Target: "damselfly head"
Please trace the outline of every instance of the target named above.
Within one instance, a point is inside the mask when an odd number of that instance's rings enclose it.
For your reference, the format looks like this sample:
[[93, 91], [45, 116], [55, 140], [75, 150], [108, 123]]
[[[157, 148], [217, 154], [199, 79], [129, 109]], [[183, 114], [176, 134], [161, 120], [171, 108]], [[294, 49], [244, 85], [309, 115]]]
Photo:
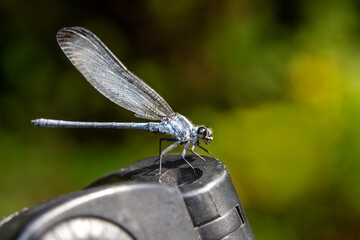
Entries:
[[201, 127], [198, 127], [197, 131], [197, 135], [199, 139], [204, 139], [202, 140], [206, 143], [204, 144], [209, 144], [212, 139], [213, 141], [213, 132], [211, 128], [203, 126], [199, 126]]

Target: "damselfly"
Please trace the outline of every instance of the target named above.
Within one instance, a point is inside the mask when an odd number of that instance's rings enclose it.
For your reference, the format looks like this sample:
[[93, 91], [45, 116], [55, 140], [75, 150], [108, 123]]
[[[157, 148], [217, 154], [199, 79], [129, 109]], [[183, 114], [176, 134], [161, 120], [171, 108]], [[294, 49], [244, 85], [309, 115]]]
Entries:
[[[179, 145], [183, 146], [182, 158], [193, 168], [185, 157], [186, 152], [189, 150], [198, 157], [205, 161], [204, 158], [194, 151], [196, 145], [204, 150], [209, 154], [213, 155], [200, 145], [199, 140], [201, 139], [208, 145], [213, 138], [213, 133], [210, 127], [193, 125], [186, 117], [173, 111], [166, 101], [154, 90], [138, 77], [129, 71], [101, 41], [90, 31], [84, 28], [78, 27], [62, 28], [57, 34], [57, 40], [62, 50], [72, 63], [81, 73], [91, 85], [106, 97], [118, 105], [130, 111], [134, 112], [136, 117], [151, 120], [155, 120], [159, 122], [136, 123], [138, 122], [127, 123], [109, 122], [85, 122], [43, 119], [31, 120], [32, 124], [36, 126], [58, 128], [56, 127], [69, 128], [102, 128], [125, 129], [133, 129], [144, 130], [157, 133], [159, 132], [174, 136], [175, 138], [160, 138], [159, 169], [159, 174], [161, 174], [162, 159], [164, 155]], [[163, 140], [175, 142], [162, 151], [161, 144]]]

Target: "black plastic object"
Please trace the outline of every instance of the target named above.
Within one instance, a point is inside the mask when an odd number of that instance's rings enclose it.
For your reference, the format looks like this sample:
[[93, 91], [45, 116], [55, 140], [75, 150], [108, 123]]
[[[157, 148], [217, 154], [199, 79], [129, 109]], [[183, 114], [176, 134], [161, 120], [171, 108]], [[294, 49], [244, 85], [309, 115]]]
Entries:
[[127, 166], [104, 176], [95, 181], [83, 190], [58, 197], [8, 217], [0, 222], [0, 240], [12, 239], [25, 240], [42, 239], [46, 240], [53, 239], [172, 239], [255, 239], [225, 165], [219, 161], [213, 158], [206, 157], [206, 163], [194, 156], [188, 154], [187, 158], [194, 167], [195, 171], [188, 166], [177, 153], [164, 156], [163, 173], [158, 176], [158, 157], [151, 157]]

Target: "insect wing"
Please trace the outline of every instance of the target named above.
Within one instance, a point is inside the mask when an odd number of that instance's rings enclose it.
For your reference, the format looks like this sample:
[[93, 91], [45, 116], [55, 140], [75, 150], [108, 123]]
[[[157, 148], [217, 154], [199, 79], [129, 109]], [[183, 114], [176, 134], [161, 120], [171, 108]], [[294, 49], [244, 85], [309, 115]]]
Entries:
[[72, 63], [81, 73], [87, 80], [91, 84], [101, 93], [109, 99], [120, 106], [130, 111], [134, 112], [137, 117], [154, 120], [162, 120], [162, 118], [171, 115], [173, 111], [166, 101], [154, 90], [134, 74], [129, 71], [93, 33], [86, 29], [79, 27], [62, 28], [57, 34], [57, 40], [61, 48]]

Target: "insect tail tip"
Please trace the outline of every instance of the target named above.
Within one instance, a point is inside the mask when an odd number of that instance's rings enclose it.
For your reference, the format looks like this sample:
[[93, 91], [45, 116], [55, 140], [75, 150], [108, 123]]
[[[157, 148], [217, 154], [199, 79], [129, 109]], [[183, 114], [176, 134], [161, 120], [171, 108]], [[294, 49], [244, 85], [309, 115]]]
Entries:
[[39, 119], [34, 119], [36, 120], [31, 120], [31, 124], [35, 126], [37, 126], [39, 121], [37, 120]]

